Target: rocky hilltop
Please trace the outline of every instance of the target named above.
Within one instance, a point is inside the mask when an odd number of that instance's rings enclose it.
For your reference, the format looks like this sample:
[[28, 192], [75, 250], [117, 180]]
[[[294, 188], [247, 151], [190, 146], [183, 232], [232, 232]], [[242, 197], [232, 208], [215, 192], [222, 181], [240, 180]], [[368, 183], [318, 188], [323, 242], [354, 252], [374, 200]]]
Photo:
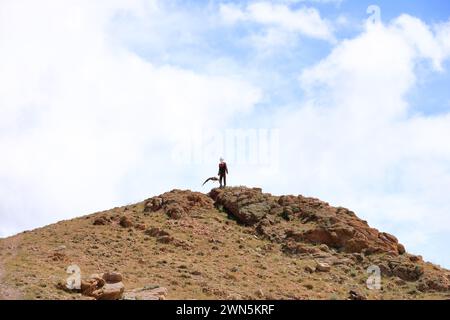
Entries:
[[[262, 192], [260, 188], [232, 187], [223, 189], [214, 189], [208, 194], [179, 190], [174, 190], [138, 203], [58, 223], [0, 240], [0, 298], [7, 299], [276, 299], [450, 299], [450, 272], [407, 252], [394, 236], [374, 229], [348, 209], [332, 206], [317, 199], [300, 196], [276, 196]], [[67, 288], [68, 266], [76, 267], [81, 276], [81, 287]], [[381, 271], [381, 286], [367, 286], [369, 271]]]

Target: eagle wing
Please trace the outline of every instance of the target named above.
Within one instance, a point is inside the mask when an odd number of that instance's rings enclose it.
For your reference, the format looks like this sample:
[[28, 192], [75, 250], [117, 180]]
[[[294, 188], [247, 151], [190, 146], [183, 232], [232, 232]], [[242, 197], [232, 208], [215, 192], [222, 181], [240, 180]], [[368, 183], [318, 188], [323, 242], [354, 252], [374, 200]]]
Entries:
[[216, 181], [220, 180], [216, 177], [211, 177], [205, 180], [205, 182], [201, 185], [203, 186], [209, 181]]

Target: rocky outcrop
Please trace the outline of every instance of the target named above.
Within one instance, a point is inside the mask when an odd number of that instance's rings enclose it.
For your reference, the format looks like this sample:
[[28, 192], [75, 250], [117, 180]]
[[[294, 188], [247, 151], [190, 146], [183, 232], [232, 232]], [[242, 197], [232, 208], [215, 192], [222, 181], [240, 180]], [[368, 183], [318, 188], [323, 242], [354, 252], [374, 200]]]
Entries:
[[[222, 208], [237, 219], [240, 223], [250, 226], [256, 225], [257, 232], [275, 240], [279, 234], [279, 229], [275, 226], [280, 220], [289, 221], [289, 228], [285, 232], [284, 237], [285, 241], [308, 242], [314, 244], [325, 244], [342, 252], [357, 253], [362, 252], [369, 254], [384, 252], [394, 255], [402, 254], [406, 251], [394, 236], [369, 227], [367, 223], [356, 216], [354, 212], [341, 207], [332, 207], [327, 203], [314, 198], [308, 198], [301, 196], [274, 196], [264, 192], [259, 188], [234, 187], [236, 188], [214, 189], [209, 194], [215, 202], [216, 207]], [[293, 244], [283, 246], [288, 251], [292, 251]]]
[[418, 290], [422, 292], [428, 292], [432, 291], [443, 292], [450, 292], [450, 275], [445, 276], [443, 275], [437, 274], [439, 275], [427, 275], [422, 278], [419, 282], [417, 286]]
[[154, 212], [162, 210], [172, 219], [180, 219], [188, 215], [192, 212], [210, 210], [214, 208], [211, 198], [201, 193], [181, 190], [173, 190], [159, 196], [151, 198], [145, 201], [145, 207], [144, 212]]
[[253, 225], [270, 213], [272, 206], [276, 206], [275, 198], [268, 194], [263, 194], [261, 189], [257, 188], [228, 188], [224, 189], [213, 189], [210, 193], [211, 198], [214, 200], [217, 207], [223, 207], [226, 211], [232, 215], [240, 222], [246, 225]]

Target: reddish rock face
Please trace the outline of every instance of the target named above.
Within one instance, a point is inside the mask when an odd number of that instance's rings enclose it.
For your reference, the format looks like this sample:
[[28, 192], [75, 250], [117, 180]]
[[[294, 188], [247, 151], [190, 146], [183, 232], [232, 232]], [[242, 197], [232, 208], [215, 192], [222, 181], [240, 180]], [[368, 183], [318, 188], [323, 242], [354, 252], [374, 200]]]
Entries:
[[420, 280], [418, 285], [418, 289], [423, 292], [433, 291], [444, 292], [450, 291], [450, 279], [447, 277], [441, 275], [439, 276], [433, 276], [427, 275], [427, 276]]
[[[266, 235], [275, 234], [272, 230], [276, 229], [274, 221], [279, 218], [290, 222], [290, 227], [285, 232], [284, 241], [308, 242], [314, 244], [323, 244], [343, 252], [354, 253], [364, 253], [368, 254], [384, 252], [394, 255], [403, 254], [405, 250], [395, 237], [386, 233], [381, 233], [377, 230], [369, 227], [366, 221], [361, 220], [351, 211], [342, 207], [336, 208], [331, 206], [327, 203], [317, 199], [300, 196], [283, 196], [279, 197], [263, 192], [258, 188], [252, 188], [234, 187], [236, 188], [213, 189], [209, 194], [214, 201], [216, 206], [222, 207], [242, 224], [251, 226], [256, 224], [258, 233]], [[291, 244], [285, 245], [286, 251], [296, 251]]]

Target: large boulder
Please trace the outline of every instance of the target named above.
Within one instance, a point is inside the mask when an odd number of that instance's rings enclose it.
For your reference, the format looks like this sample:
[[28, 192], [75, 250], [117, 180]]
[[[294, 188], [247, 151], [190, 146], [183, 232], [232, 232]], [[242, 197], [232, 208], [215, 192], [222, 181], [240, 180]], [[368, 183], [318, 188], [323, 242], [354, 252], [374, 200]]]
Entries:
[[118, 300], [122, 298], [125, 288], [123, 283], [122, 282], [118, 282], [116, 283], [107, 283], [101, 288], [92, 292], [91, 296], [98, 300]]
[[101, 275], [95, 274], [93, 275], [92, 275], [87, 279], [81, 281], [81, 293], [84, 295], [88, 296], [92, 296], [92, 293], [97, 290], [101, 288], [105, 285], [106, 281], [103, 279]]
[[122, 281], [123, 279], [123, 277], [121, 273], [115, 272], [105, 272], [107, 273], [103, 273], [102, 277], [105, 281], [107, 283], [117, 283]]
[[125, 288], [122, 282], [123, 278], [121, 274], [117, 272], [107, 272], [102, 274], [92, 274], [89, 278], [81, 280], [81, 293], [86, 296], [92, 297], [98, 300], [118, 300], [122, 298]]

